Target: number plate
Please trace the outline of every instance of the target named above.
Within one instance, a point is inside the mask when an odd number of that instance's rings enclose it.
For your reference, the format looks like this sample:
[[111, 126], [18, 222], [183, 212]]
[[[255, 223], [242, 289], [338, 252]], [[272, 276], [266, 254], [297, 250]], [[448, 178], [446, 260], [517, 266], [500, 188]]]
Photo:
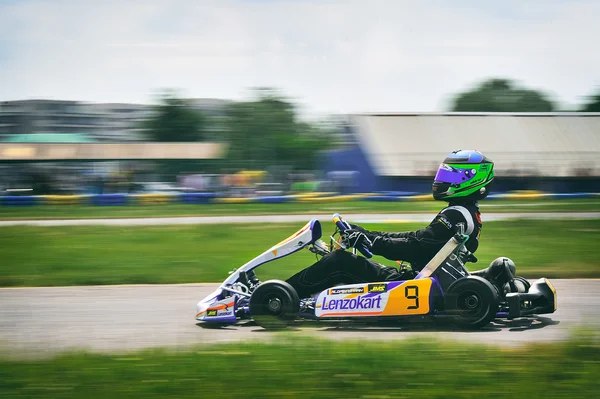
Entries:
[[386, 316], [397, 315], [419, 315], [429, 313], [430, 307], [429, 299], [432, 282], [430, 278], [423, 279], [411, 280], [403, 282], [399, 285], [391, 289], [387, 304], [382, 314]]

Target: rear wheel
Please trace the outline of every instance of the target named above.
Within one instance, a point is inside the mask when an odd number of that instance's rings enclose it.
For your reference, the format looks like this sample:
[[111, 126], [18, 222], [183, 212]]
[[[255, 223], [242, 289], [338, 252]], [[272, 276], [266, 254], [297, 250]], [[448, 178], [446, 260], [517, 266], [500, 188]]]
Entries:
[[276, 280], [269, 280], [259, 285], [252, 294], [249, 305], [250, 313], [255, 322], [260, 326], [266, 329], [274, 330], [286, 328], [298, 315], [300, 304], [299, 298], [295, 290], [291, 285], [284, 281]]
[[495, 318], [499, 303], [498, 292], [487, 280], [477, 276], [467, 276], [452, 283], [446, 292], [444, 300], [445, 309], [453, 323], [461, 327], [475, 329], [485, 326]]

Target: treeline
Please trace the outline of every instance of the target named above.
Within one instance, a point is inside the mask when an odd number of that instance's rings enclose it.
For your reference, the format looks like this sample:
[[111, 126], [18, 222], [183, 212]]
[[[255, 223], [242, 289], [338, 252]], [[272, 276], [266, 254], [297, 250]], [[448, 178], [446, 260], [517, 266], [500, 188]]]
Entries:
[[314, 170], [321, 152], [336, 145], [339, 136], [339, 128], [335, 122], [310, 123], [300, 120], [294, 104], [273, 89], [259, 89], [252, 100], [237, 102], [232, 102], [214, 114], [207, 114], [197, 110], [185, 99], [178, 97], [174, 91], [165, 92], [159, 98], [152, 117], [145, 121], [143, 126], [147, 136], [152, 141], [169, 142], [208, 141], [227, 144], [226, 158], [218, 166], [233, 169], [264, 169], [275, 164], [290, 170]]
[[574, 109], [563, 109], [544, 92], [522, 87], [515, 82], [507, 79], [489, 79], [479, 84], [472, 89], [458, 94], [451, 101], [450, 111], [457, 112], [560, 112], [564, 111], [577, 112], [600, 112], [600, 92], [586, 98], [585, 102]]

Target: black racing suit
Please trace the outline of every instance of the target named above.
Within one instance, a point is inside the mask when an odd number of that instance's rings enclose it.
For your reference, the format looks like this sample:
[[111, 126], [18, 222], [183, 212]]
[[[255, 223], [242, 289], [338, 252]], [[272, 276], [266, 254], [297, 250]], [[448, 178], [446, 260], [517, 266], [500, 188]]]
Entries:
[[457, 223], [464, 223], [465, 233], [471, 236], [466, 244], [467, 249], [474, 253], [478, 246], [478, 241], [482, 225], [477, 202], [469, 201], [467, 202], [452, 202], [438, 214], [428, 226], [417, 231], [393, 233], [368, 231], [358, 226], [352, 226], [365, 233], [373, 243], [371, 251], [374, 255], [379, 255], [393, 261], [406, 261], [410, 263], [412, 271], [383, 266], [376, 262], [343, 250], [336, 250], [324, 256], [317, 262], [289, 278], [287, 282], [295, 288], [300, 298], [306, 298], [329, 287], [340, 284], [350, 284], [368, 282], [395, 281], [411, 279], [422, 269], [456, 232]]

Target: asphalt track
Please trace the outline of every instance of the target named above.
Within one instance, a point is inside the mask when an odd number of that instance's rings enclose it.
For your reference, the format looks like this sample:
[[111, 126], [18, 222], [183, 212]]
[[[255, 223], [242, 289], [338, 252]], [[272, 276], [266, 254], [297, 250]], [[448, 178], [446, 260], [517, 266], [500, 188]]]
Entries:
[[[216, 284], [187, 284], [179, 285], [103, 286], [35, 288], [0, 288], [0, 349], [13, 355], [42, 357], [66, 350], [84, 349], [103, 352], [124, 351], [155, 347], [185, 348], [191, 345], [233, 342], [244, 340], [269, 340], [278, 333], [266, 331], [252, 323], [217, 329], [198, 326], [194, 318], [196, 302], [215, 289]], [[429, 323], [412, 323], [395, 326], [366, 326], [337, 323], [304, 322], [289, 331], [292, 337], [310, 333], [328, 339], [401, 339], [418, 336], [423, 339], [446, 338], [491, 344], [513, 345], [564, 340], [577, 327], [586, 326], [593, 329], [600, 327], [600, 280], [552, 280], [558, 292], [558, 309], [556, 313], [531, 320], [521, 319], [499, 324], [494, 323], [480, 331], [468, 332]]]
[[[110, 219], [67, 219], [45, 220], [14, 220], [0, 221], [0, 226], [67, 226], [90, 225], [135, 226], [160, 225], [211, 224], [265, 223], [306, 222], [312, 218], [316, 218], [323, 222], [332, 220], [332, 214], [286, 214], [284, 215], [255, 215], [221, 216], [175, 217], [140, 218]], [[527, 212], [489, 213], [482, 214], [483, 221], [491, 221], [515, 219], [600, 219], [600, 212]], [[424, 213], [370, 214], [366, 213], [356, 214], [343, 214], [342, 216], [347, 220], [359, 223], [404, 222], [430, 222], [436, 213]]]

